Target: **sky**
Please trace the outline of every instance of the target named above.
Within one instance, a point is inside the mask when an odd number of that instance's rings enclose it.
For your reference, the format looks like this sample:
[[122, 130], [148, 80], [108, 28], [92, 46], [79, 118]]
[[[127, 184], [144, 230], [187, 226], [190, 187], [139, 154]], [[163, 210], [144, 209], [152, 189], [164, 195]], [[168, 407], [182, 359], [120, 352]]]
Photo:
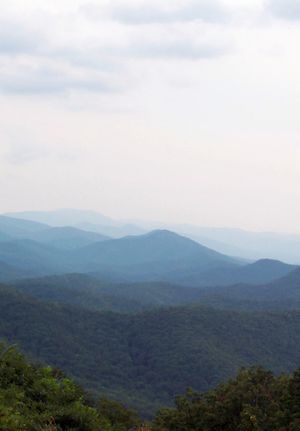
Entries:
[[42, 0], [0, 0], [0, 212], [65, 208], [94, 209], [114, 218], [156, 220], [211, 226], [234, 227], [261, 231], [300, 232], [300, 51], [300, 0]]

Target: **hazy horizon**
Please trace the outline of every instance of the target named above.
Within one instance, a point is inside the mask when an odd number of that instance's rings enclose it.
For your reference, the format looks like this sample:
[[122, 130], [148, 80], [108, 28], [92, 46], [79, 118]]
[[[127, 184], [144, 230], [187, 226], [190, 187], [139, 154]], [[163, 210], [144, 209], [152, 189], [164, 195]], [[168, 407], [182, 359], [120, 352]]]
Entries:
[[201, 226], [238, 228], [258, 232], [276, 232], [299, 233], [300, 203], [299, 196], [300, 170], [299, 114], [300, 102], [300, 62], [298, 53], [300, 36], [300, 8], [298, 0], [175, 0], [162, 2], [145, 0], [62, 0], [58, 2], [29, 0], [25, 3], [20, 0], [5, 0], [1, 2], [0, 37], [0, 190], [1, 196], [0, 213], [16, 211], [68, 208], [92, 209], [115, 219], [156, 221], [166, 223], [186, 223]]
[[[259, 234], [265, 234], [294, 235], [299, 236], [300, 232], [292, 231], [281, 231], [261, 230], [249, 229], [237, 226], [211, 225], [206, 225], [197, 223], [183, 222], [185, 221], [174, 222], [167, 220], [152, 219], [131, 217], [127, 218], [122, 218], [114, 217], [104, 212], [90, 208], [77, 208], [51, 208], [43, 210], [32, 210], [28, 209], [12, 211], [5, 211], [0, 213], [0, 215], [13, 217], [14, 213], [19, 215], [23, 213], [33, 213], [46, 213], [66, 211], [79, 211], [95, 213], [110, 219], [118, 224], [133, 224], [148, 229], [175, 229], [176, 227], [197, 227], [205, 229], [236, 230]], [[31, 218], [27, 217], [25, 218], [29, 219]]]

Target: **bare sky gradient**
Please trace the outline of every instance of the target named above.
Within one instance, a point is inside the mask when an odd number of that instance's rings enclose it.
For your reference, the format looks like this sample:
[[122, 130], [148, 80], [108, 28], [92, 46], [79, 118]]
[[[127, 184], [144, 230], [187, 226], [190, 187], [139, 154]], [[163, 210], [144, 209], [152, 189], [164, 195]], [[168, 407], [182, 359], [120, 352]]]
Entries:
[[0, 0], [0, 212], [67, 207], [94, 209], [116, 218], [138, 218], [216, 226], [240, 227], [249, 229], [300, 232], [300, 53], [300, 0], [163, 0], [109, 0]]

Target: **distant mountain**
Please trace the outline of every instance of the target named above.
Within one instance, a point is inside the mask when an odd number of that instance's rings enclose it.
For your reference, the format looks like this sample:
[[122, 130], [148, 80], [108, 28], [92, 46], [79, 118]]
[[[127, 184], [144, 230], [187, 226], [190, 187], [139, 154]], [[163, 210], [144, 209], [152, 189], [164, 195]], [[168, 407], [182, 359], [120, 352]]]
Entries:
[[23, 268], [19, 268], [15, 266], [0, 261], [0, 283], [2, 283], [19, 279], [31, 277], [35, 275], [35, 272], [30, 271], [30, 270]]
[[206, 269], [221, 266], [227, 266], [234, 267], [240, 264], [234, 259], [216, 252], [201, 245], [191, 240], [166, 230], [157, 230], [145, 235], [137, 236], [132, 236], [93, 244], [74, 251], [73, 257], [78, 263], [81, 272], [93, 272], [112, 269], [118, 274], [118, 272], [126, 278], [138, 280], [154, 280], [167, 281], [172, 278], [176, 277], [178, 273], [185, 274], [200, 268]]
[[184, 305], [200, 301], [203, 293], [197, 289], [158, 282], [154, 283], [129, 283], [125, 284], [105, 282], [84, 274], [74, 274], [76, 273], [56, 276], [49, 276], [38, 278], [22, 280], [13, 283], [14, 288], [22, 292], [30, 295], [38, 299], [62, 303], [62, 304], [79, 306], [87, 309], [101, 311], [106, 310], [129, 313], [162, 307]]
[[39, 223], [27, 220], [24, 220], [0, 215], [0, 237], [5, 240], [16, 238], [25, 238], [29, 235], [43, 230], [48, 228], [49, 226]]
[[113, 225], [109, 225], [86, 223], [80, 223], [75, 226], [81, 229], [89, 231], [107, 235], [113, 238], [121, 238], [130, 235], [141, 235], [147, 232], [147, 230], [141, 228], [135, 225], [131, 224], [122, 224], [114, 226]]
[[151, 305], [138, 296], [127, 294], [127, 290], [128, 286], [118, 285], [102, 282], [87, 275], [81, 274], [66, 274], [62, 275], [22, 280], [13, 283], [13, 287], [22, 293], [27, 294], [37, 299], [75, 306], [94, 311], [112, 311], [120, 313], [132, 313], [145, 310], [148, 308], [152, 308], [153, 304]]
[[275, 372], [290, 371], [299, 365], [300, 349], [300, 311], [292, 311], [285, 313], [246, 313], [216, 310], [197, 306], [166, 309], [129, 315], [109, 312], [101, 313], [77, 308], [61, 306], [41, 301], [7, 287], [0, 287], [0, 337], [7, 339], [11, 343], [18, 343], [24, 351], [37, 359], [47, 362], [67, 372], [88, 388], [113, 397], [137, 407], [144, 414], [150, 413], [159, 406], [169, 404], [175, 395], [181, 393], [189, 386], [201, 391], [214, 386], [218, 383], [235, 374], [240, 367], [257, 364], [270, 368]]
[[271, 232], [253, 232], [240, 229], [202, 227], [189, 225], [173, 225], [171, 229], [190, 238], [195, 240], [208, 247], [213, 248], [219, 252], [248, 259], [261, 259], [267, 257], [276, 260], [280, 260], [291, 263], [296, 265], [300, 264], [300, 234], [287, 234]]
[[88, 245], [92, 243], [104, 241], [111, 239], [109, 237], [93, 232], [84, 231], [73, 227], [66, 226], [64, 227], [56, 227], [50, 228], [40, 231], [35, 232], [27, 236], [32, 240], [59, 248], [68, 250], [69, 249], [73, 249], [81, 247]]
[[229, 285], [237, 283], [260, 284], [266, 283], [283, 276], [295, 268], [281, 262], [264, 259], [253, 264], [246, 264], [238, 259], [227, 256], [217, 252], [187, 238], [166, 230], [158, 230], [139, 236], [130, 236], [119, 239], [112, 239], [96, 233], [84, 231], [71, 227], [52, 227], [34, 222], [2, 216], [0, 220], [0, 231], [5, 228], [8, 233], [4, 233], [0, 242], [0, 261], [12, 267], [16, 267], [30, 275], [37, 276], [75, 272], [90, 273], [100, 279], [113, 282], [151, 282], [156, 281], [195, 287]]
[[50, 225], [51, 226], [72, 226], [77, 225], [81, 223], [89, 223], [97, 225], [99, 224], [108, 225], [116, 225], [114, 220], [99, 213], [95, 211], [91, 211], [74, 209], [58, 209], [60, 210], [46, 211], [34, 211], [16, 212], [4, 214], [7, 216], [21, 219], [28, 220]]
[[61, 210], [47, 211], [31, 211], [12, 213], [6, 213], [7, 216], [25, 220], [29, 220], [46, 224], [57, 227], [70, 226], [80, 229], [98, 233], [106, 236], [118, 238], [129, 235], [139, 235], [144, 233], [147, 231], [133, 224], [125, 223], [121, 221], [114, 220], [95, 211], [91, 211], [74, 209], [59, 209]]
[[198, 301], [204, 304], [223, 309], [258, 310], [269, 310], [300, 309], [300, 268], [297, 268], [283, 277], [268, 283], [260, 285], [238, 284], [231, 286], [217, 287], [203, 290], [199, 292]]
[[225, 267], [223, 266], [205, 271], [199, 270], [189, 275], [178, 275], [178, 283], [184, 282], [189, 285], [214, 286], [226, 286], [238, 283], [247, 283], [253, 285], [257, 285], [270, 282], [286, 275], [296, 268], [296, 266], [283, 263], [283, 262], [267, 259], [263, 259], [251, 264], [237, 266], [235, 267]]
[[[195, 288], [160, 282], [122, 283], [117, 283], [102, 281], [90, 276], [82, 274], [66, 274], [58, 276], [49, 276], [41, 278], [21, 280], [13, 284], [16, 289], [42, 300], [48, 300], [68, 305], [74, 305], [96, 311], [108, 310], [125, 313], [131, 313], [155, 308], [186, 305], [194, 303], [212, 306], [220, 309], [243, 310], [280, 310], [300, 307], [300, 269], [290, 272], [287, 276], [264, 285], [237, 284], [232, 286]], [[252, 265], [252, 268], [263, 266], [264, 261]]]
[[20, 270], [29, 272], [36, 275], [42, 275], [68, 272], [71, 268], [70, 265], [70, 261], [67, 254], [59, 249], [30, 240], [26, 239], [20, 239], [7, 242], [0, 242], [0, 261], [8, 265], [19, 268]]

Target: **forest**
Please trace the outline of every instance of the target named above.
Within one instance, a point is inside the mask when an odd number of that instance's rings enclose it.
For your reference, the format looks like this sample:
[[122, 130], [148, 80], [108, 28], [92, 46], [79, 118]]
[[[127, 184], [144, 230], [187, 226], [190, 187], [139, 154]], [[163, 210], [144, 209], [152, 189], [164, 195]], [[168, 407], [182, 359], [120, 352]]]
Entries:
[[141, 420], [136, 413], [120, 403], [104, 398], [96, 399], [67, 377], [59, 369], [48, 366], [43, 366], [31, 363], [12, 346], [1, 344], [0, 349], [0, 431], [7, 431], [150, 431], [214, 431], [218, 430], [229, 431], [298, 431], [300, 426], [300, 368], [290, 375], [282, 374], [276, 378], [271, 372], [259, 367], [241, 369], [236, 377], [208, 392], [199, 392], [189, 389], [183, 395], [176, 397], [174, 408], [161, 408], [150, 421]]

